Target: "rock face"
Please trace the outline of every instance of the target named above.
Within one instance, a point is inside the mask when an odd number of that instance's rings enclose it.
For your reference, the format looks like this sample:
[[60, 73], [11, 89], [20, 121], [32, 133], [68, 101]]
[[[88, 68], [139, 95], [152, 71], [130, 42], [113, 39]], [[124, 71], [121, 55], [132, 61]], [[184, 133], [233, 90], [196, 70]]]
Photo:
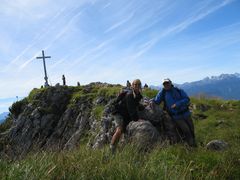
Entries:
[[225, 142], [221, 140], [213, 140], [209, 142], [206, 146], [206, 148], [210, 150], [221, 151], [226, 150], [224, 149], [228, 148], [228, 143]]
[[[23, 111], [17, 116], [13, 115], [13, 125], [10, 130], [6, 137], [9, 141], [8, 149], [4, 150], [8, 152], [15, 155], [22, 155], [26, 154], [30, 150], [38, 149], [48, 146], [51, 139], [59, 129], [58, 128], [62, 118], [63, 120], [67, 111], [68, 112], [67, 106], [69, 102], [70, 97], [72, 90], [67, 88], [59, 87], [52, 87], [41, 93], [37, 93], [33, 98], [30, 103], [25, 106]], [[66, 122], [68, 122], [69, 119], [67, 118]]]
[[[86, 131], [90, 129], [91, 118], [91, 112], [93, 105], [93, 98], [86, 93], [79, 97], [74, 98], [74, 94], [76, 93], [76, 89], [69, 87], [57, 86], [55, 87], [49, 87], [45, 89], [36, 89], [32, 91], [28, 98], [23, 101], [25, 103], [19, 102], [13, 104], [11, 111], [11, 115], [13, 123], [11, 128], [7, 132], [0, 135], [0, 137], [3, 141], [4, 145], [0, 151], [12, 156], [20, 156], [24, 155], [30, 151], [50, 149], [59, 150], [72, 148], [78, 145], [81, 137], [85, 135]], [[90, 86], [78, 88], [78, 92], [82, 92], [86, 89], [91, 93], [90, 87], [96, 85], [88, 85]]]
[[[22, 156], [31, 151], [72, 149], [80, 145], [83, 140], [86, 144], [86, 137], [88, 137], [88, 146], [94, 148], [100, 148], [107, 144], [109, 144], [116, 127], [113, 117], [109, 112], [109, 107], [116, 94], [107, 94], [113, 90], [117, 92], [123, 87], [116, 85], [112, 85], [104, 83], [91, 83], [90, 85], [74, 87], [57, 86], [40, 89], [35, 89], [30, 93], [29, 97], [12, 105], [10, 112], [10, 116], [12, 119], [12, 127], [5, 132], [0, 132], [0, 155], [6, 154], [11, 157], [17, 157]], [[146, 121], [130, 123], [127, 129], [126, 142], [134, 142], [144, 147], [153, 145], [158, 142], [167, 138], [176, 138], [176, 134], [174, 134], [174, 127], [171, 121], [162, 111], [159, 107], [150, 108], [146, 107], [145, 111], [139, 112], [140, 117]], [[148, 99], [143, 100], [148, 102]]]

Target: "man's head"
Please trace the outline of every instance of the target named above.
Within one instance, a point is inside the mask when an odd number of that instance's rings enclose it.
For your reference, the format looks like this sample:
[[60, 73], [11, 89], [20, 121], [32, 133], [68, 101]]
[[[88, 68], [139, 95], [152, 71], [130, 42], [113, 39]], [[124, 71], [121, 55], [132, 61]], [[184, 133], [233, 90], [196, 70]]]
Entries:
[[172, 87], [172, 81], [168, 78], [167, 78], [163, 80], [163, 86], [165, 90], [170, 90]]
[[140, 92], [142, 87], [141, 88], [142, 85], [140, 80], [139, 79], [135, 79], [132, 83], [132, 87], [135, 92], [138, 93]]

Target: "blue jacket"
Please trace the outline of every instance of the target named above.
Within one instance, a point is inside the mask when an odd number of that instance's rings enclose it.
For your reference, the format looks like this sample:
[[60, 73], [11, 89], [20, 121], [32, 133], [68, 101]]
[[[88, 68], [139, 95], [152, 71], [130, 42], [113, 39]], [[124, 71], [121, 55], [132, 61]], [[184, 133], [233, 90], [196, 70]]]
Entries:
[[[164, 90], [159, 91], [157, 95], [153, 101], [157, 104], [160, 104], [164, 99], [163, 95], [165, 94], [165, 105], [167, 111], [173, 119], [177, 120], [182, 118], [183, 116], [185, 117], [190, 116], [191, 113], [190, 112], [188, 108], [188, 106], [190, 102], [190, 100], [186, 93], [183, 90], [173, 87], [169, 90]], [[176, 104], [176, 108], [172, 108], [170, 107], [174, 104]], [[165, 91], [165, 93], [163, 92]]]

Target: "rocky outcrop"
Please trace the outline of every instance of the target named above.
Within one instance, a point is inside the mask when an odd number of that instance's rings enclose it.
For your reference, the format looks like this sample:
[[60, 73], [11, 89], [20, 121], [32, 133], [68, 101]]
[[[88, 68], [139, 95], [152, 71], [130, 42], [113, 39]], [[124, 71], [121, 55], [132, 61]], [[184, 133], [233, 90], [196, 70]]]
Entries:
[[[58, 86], [54, 87], [49, 87], [45, 89], [35, 89], [30, 93], [29, 97], [25, 99], [23, 103], [19, 101], [13, 104], [11, 113], [12, 121], [13, 122], [11, 127], [7, 132], [0, 135], [0, 138], [4, 140], [4, 145], [0, 151], [12, 156], [19, 156], [24, 155], [30, 151], [49, 149], [60, 150], [65, 148], [66, 149], [78, 145], [78, 141], [90, 128], [90, 117], [93, 105], [93, 97], [88, 95], [92, 93], [91, 89], [97, 85], [95, 84], [84, 87], [78, 88]], [[79, 97], [75, 97], [76, 92], [83, 95]], [[105, 84], [99, 84], [99, 86], [105, 86]], [[86, 90], [89, 93], [81, 93]]]
[[[100, 148], [107, 144], [109, 144], [116, 127], [113, 117], [109, 112], [111, 103], [116, 96], [115, 92], [118, 92], [122, 87], [118, 85], [112, 85], [104, 83], [92, 83], [85, 86], [72, 87], [60, 86], [51, 87], [40, 89], [34, 89], [27, 98], [14, 104], [11, 109], [12, 127], [5, 132], [0, 134], [0, 155], [6, 154], [11, 157], [17, 157], [25, 155], [30, 151], [72, 149], [80, 145], [83, 140], [85, 144], [87, 139], [89, 139], [88, 143], [89, 147], [96, 148]], [[148, 105], [143, 112], [139, 112], [140, 117], [145, 120], [141, 122], [133, 122], [128, 126], [126, 135], [125, 142], [133, 142], [142, 147], [150, 147], [156, 143], [166, 139], [176, 139], [176, 135], [174, 132], [174, 126], [168, 116], [157, 106], [151, 109]], [[149, 99], [145, 98], [143, 103], [148, 104]]]
[[13, 114], [13, 124], [8, 134], [5, 135], [9, 142], [8, 147], [4, 149], [7, 153], [9, 152], [15, 155], [21, 155], [25, 154], [30, 150], [42, 148], [47, 144], [47, 142], [57, 129], [57, 125], [59, 122], [67, 107], [72, 91], [71, 89], [61, 87], [53, 88], [53, 87], [46, 90], [36, 94], [26, 106], [23, 111], [17, 116]]
[[[180, 140], [173, 123], [171, 119], [168, 115], [164, 113], [160, 107], [156, 105], [152, 108], [148, 104], [143, 111], [139, 111], [139, 118], [144, 121], [131, 122], [128, 126], [124, 137], [123, 142], [129, 142], [134, 143], [141, 149], [147, 149], [152, 147], [155, 143], [160, 143], [165, 140], [169, 140], [171, 142], [176, 142]], [[107, 144], [109, 144], [114, 133], [115, 128], [116, 124], [112, 115], [108, 113], [104, 113], [101, 122], [101, 127], [99, 133], [96, 135], [94, 140], [89, 142], [89, 146], [96, 148], [100, 148]], [[104, 111], [104, 112], [108, 112], [109, 108], [107, 104]], [[151, 100], [145, 99], [146, 105]]]

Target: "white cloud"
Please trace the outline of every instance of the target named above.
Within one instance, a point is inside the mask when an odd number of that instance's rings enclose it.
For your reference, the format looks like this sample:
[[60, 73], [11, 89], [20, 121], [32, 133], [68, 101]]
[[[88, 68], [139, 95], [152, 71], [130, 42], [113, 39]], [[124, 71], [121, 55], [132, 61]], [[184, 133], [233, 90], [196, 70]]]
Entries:
[[[63, 7], [59, 6], [48, 0], [40, 1], [34, 1], [34, 3], [29, 3], [30, 0], [26, 0], [22, 1], [18, 0], [15, 3], [13, 2], [10, 3], [6, 1], [5, 4], [8, 8], [4, 11], [7, 15], [16, 16], [16, 19], [19, 15], [13, 13], [16, 11], [20, 13], [22, 8], [25, 11], [29, 10], [34, 11], [35, 7], [40, 9], [43, 8], [44, 10], [40, 12], [44, 12], [47, 19], [48, 17], [46, 24], [44, 24], [44, 28], [40, 28], [39, 32], [37, 32], [35, 36], [29, 44], [13, 59], [0, 71], [5, 72], [10, 70], [12, 66], [16, 65], [17, 62], [23, 59], [27, 58], [23, 56], [28, 56], [29, 52], [35, 51], [35, 48], [40, 44], [46, 39], [49, 41], [46, 46], [45, 49], [46, 50], [52, 46], [55, 42], [68, 32], [70, 31], [70, 27], [74, 22], [81, 14], [81, 12], [73, 13], [85, 4], [89, 3], [93, 4], [97, 1], [90, 1], [84, 0], [78, 3], [77, 5], [73, 6], [73, 4], [67, 4]], [[27, 61], [22, 63], [19, 68], [21, 70], [25, 68], [33, 59], [33, 57], [27, 59]], [[34, 17], [28, 14], [23, 21], [30, 18]], [[45, 11], [47, 6], [50, 11]], [[50, 35], [54, 32], [54, 36]], [[15, 8], [21, 9], [18, 11]], [[52, 13], [52, 15], [47, 13], [50, 12]], [[62, 3], [64, 2], [60, 2], [60, 4]], [[36, 21], [36, 19], [33, 20]]]
[[1, 7], [0, 9], [3, 15], [4, 14], [6, 16], [15, 17], [19, 17], [19, 12], [23, 15], [29, 19], [30, 18], [36, 19], [45, 17], [46, 13], [46, 11], [42, 11], [41, 9], [45, 8], [50, 5], [51, 1], [47, 0], [33, 0], [35, 1], [29, 0], [14, 0], [10, 1], [6, 0], [3, 0], [3, 2], [1, 2]]
[[107, 33], [114, 30], [115, 29], [116, 29], [121, 26], [125, 23], [132, 19], [133, 15], [134, 17], [134, 12], [132, 13], [128, 16], [124, 18], [120, 21], [114, 24], [105, 31], [105, 33]]
[[22, 70], [30, 63], [35, 59], [36, 59], [36, 58], [39, 53], [36, 53], [34, 56], [19, 66], [19, 70], [21, 71]]
[[104, 9], [108, 8], [111, 4], [111, 2], [108, 2], [108, 3], [104, 5], [102, 9]]
[[[155, 45], [163, 38], [170, 35], [174, 34], [179, 33], [187, 28], [193, 24], [201, 20], [210, 14], [227, 5], [232, 2], [234, 1], [232, 0], [227, 0], [217, 5], [203, 10], [205, 11], [198, 13], [200, 14], [193, 15], [189, 17], [185, 20], [171, 27], [166, 29], [166, 30], [159, 33], [160, 35], [155, 37], [151, 39], [143, 45], [141, 46], [143, 46], [140, 51], [136, 54], [136, 57], [138, 57], [145, 53]], [[202, 7], [200, 7], [198, 8], [202, 10], [205, 5]]]

